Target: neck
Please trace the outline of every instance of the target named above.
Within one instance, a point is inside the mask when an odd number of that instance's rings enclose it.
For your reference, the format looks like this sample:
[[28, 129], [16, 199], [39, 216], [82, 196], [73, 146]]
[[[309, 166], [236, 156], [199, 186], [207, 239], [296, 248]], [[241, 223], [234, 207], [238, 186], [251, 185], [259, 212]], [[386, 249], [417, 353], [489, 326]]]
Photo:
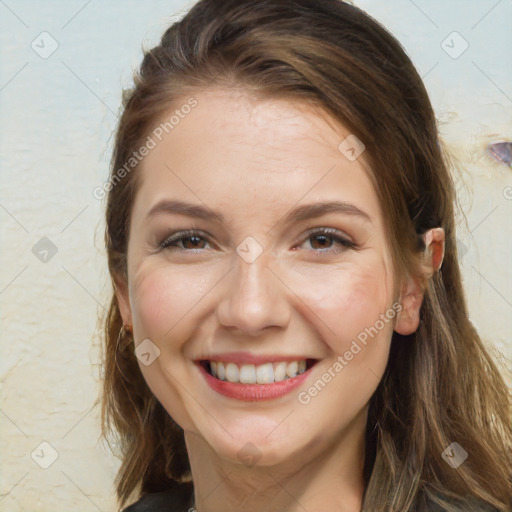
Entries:
[[293, 454], [293, 460], [285, 460], [277, 464], [265, 466], [257, 464], [251, 467], [219, 457], [202, 436], [189, 432], [185, 433], [194, 485], [195, 509], [199, 512], [260, 512], [264, 510], [268, 512], [319, 512], [327, 510], [336, 510], [340, 512], [361, 512], [364, 486], [363, 476], [366, 416], [366, 408], [338, 437], [332, 440], [319, 439], [315, 445], [318, 449], [308, 449], [299, 454]]

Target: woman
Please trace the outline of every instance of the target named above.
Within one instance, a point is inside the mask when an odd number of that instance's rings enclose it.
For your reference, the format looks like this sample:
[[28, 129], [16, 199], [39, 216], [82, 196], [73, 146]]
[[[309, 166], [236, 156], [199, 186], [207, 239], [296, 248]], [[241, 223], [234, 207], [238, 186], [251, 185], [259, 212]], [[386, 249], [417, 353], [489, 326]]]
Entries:
[[348, 511], [510, 511], [512, 441], [510, 403], [506, 384], [468, 318], [455, 246], [454, 189], [438, 139], [434, 114], [422, 81], [398, 42], [378, 23], [355, 7], [337, 0], [201, 0], [163, 35], [161, 44], [146, 53], [133, 89], [126, 95], [116, 137], [106, 216], [106, 243], [114, 293], [105, 326], [104, 383], [102, 408], [103, 434], [117, 433], [122, 461], [116, 482], [120, 508], [137, 499], [126, 511]]

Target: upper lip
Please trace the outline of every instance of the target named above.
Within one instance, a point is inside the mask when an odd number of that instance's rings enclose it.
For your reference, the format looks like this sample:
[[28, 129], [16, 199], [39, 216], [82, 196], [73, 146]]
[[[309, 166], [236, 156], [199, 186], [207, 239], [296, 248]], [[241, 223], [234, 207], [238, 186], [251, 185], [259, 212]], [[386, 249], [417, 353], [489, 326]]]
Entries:
[[245, 352], [228, 352], [230, 353], [212, 354], [202, 357], [196, 359], [196, 362], [207, 361], [231, 362], [240, 365], [248, 364], [259, 365], [271, 362], [290, 362], [311, 359], [315, 359], [305, 355], [266, 354], [258, 355]]

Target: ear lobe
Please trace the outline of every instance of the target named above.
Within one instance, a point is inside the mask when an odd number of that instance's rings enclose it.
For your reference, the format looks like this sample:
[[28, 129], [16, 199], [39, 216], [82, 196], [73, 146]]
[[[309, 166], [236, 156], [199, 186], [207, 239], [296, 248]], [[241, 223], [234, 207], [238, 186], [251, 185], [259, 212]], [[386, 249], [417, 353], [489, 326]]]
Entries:
[[425, 244], [425, 249], [421, 258], [420, 272], [416, 277], [408, 276], [402, 287], [400, 301], [402, 308], [398, 315], [394, 329], [398, 334], [407, 335], [414, 333], [417, 329], [420, 321], [420, 311], [424, 296], [424, 279], [429, 279], [433, 274], [439, 270], [443, 262], [445, 246], [445, 234], [444, 229], [439, 227], [428, 230], [423, 237]]
[[132, 324], [132, 320], [131, 309], [129, 300], [129, 296], [128, 289], [126, 281], [123, 277], [115, 275], [114, 280], [115, 285], [114, 289], [120, 312], [123, 320], [123, 324], [131, 329]]
[[398, 314], [394, 329], [398, 334], [407, 335], [414, 333], [418, 328], [420, 320], [420, 309], [422, 304], [424, 293], [418, 278], [414, 278], [409, 276], [403, 286], [401, 296], [399, 301], [402, 307], [401, 311]]

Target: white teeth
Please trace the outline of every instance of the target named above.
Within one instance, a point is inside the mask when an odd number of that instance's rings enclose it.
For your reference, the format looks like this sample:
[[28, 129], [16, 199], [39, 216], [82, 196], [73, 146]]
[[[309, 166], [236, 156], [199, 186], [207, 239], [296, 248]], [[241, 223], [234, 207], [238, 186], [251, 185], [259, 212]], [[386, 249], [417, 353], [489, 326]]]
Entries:
[[294, 362], [289, 363], [286, 370], [286, 373], [289, 378], [291, 378], [295, 377], [298, 373], [298, 362], [296, 361], [292, 361]]
[[246, 365], [241, 366], [240, 371], [239, 378], [239, 382], [247, 384], [255, 384], [256, 382], [256, 369], [254, 365], [250, 364]]
[[256, 381], [260, 384], [268, 384], [274, 382], [274, 372], [272, 363], [266, 363], [268, 364], [259, 365], [256, 370]]
[[220, 380], [226, 380], [233, 383], [256, 384], [269, 384], [275, 382], [279, 382], [289, 378], [293, 378], [306, 371], [306, 360], [298, 360], [300, 361], [285, 362], [265, 363], [260, 365], [246, 364], [239, 367], [236, 363], [227, 363], [216, 361], [210, 361], [210, 373]]
[[220, 362], [217, 362], [217, 369], [216, 367], [217, 374], [217, 378], [221, 380], [226, 380], [226, 373], [224, 363]]
[[226, 379], [230, 382], [239, 382], [239, 369], [237, 365], [233, 363], [228, 363], [226, 367]]
[[284, 380], [286, 377], [286, 373], [287, 363], [285, 362], [279, 362], [281, 363], [276, 363], [274, 367], [274, 380], [277, 382]]

